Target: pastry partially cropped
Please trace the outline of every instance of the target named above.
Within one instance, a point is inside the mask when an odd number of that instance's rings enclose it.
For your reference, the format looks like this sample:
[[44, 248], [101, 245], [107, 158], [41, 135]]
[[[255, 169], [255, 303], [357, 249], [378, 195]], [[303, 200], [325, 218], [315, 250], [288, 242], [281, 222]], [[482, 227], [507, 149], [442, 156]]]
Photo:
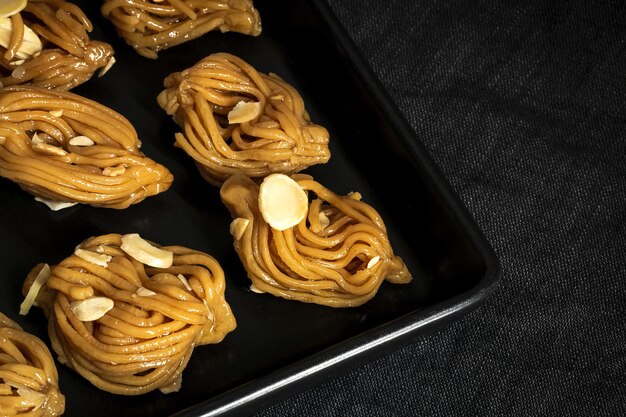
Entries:
[[206, 57], [189, 69], [169, 75], [164, 82], [165, 89], [158, 97], [158, 103], [184, 131], [175, 135], [177, 145], [194, 159], [201, 174], [211, 184], [220, 185], [232, 175], [243, 174], [254, 178], [263, 177], [272, 173], [295, 173], [313, 165], [326, 163], [330, 159], [329, 134], [326, 128], [311, 122], [302, 98], [295, 88], [274, 74], [267, 75], [259, 72], [244, 60], [229, 53], [216, 53]]
[[65, 408], [65, 399], [59, 388], [57, 369], [48, 347], [44, 343], [41, 339], [21, 329], [19, 325], [2, 313], [0, 313], [0, 413], [4, 416], [53, 417], [62, 415]]
[[178, 391], [181, 386], [182, 376], [194, 349], [201, 345], [220, 343], [236, 326], [236, 320], [225, 298], [225, 275], [218, 262], [206, 253], [179, 246], [162, 246], [145, 240], [137, 234], [110, 234], [90, 238], [81, 243], [70, 257], [51, 267], [44, 263], [35, 267], [24, 282], [23, 291], [26, 296], [23, 307], [28, 309], [33, 302], [42, 308], [49, 321], [48, 329], [53, 349], [61, 362], [77, 372], [98, 388], [111, 393], [125, 395], [139, 395], [158, 389], [164, 393]]
[[142, 56], [153, 59], [157, 58], [160, 51], [200, 37], [208, 32], [216, 30], [223, 32], [236, 32], [246, 35], [258, 36], [261, 32], [261, 19], [251, 0], [105, 0], [101, 8], [102, 14], [113, 23], [119, 35]]
[[[51, 89], [68, 90], [89, 80], [97, 71], [102, 75], [115, 63], [113, 48], [108, 43], [91, 39], [89, 33], [93, 30], [92, 23], [77, 5], [63, 0], [27, 0], [23, 9], [14, 9], [12, 13], [0, 15], [0, 86], [19, 85], [32, 85]], [[19, 1], [9, 0], [16, 5]]]
[[122, 209], [168, 189], [174, 178], [167, 168], [147, 157], [139, 149], [141, 144], [134, 128], [126, 118], [109, 108], [94, 101], [69, 92], [63, 92], [34, 87], [7, 87], [0, 91], [0, 176], [15, 182], [38, 199], [55, 209], [78, 203], [99, 207]]
[[233, 219], [230, 230], [234, 238], [234, 247], [252, 283], [252, 291], [269, 293], [282, 298], [334, 307], [354, 307], [364, 304], [375, 296], [384, 280], [398, 285], [411, 282], [411, 275], [401, 258], [394, 254], [383, 220], [374, 208], [362, 201], [359, 193], [351, 193], [346, 196], [337, 195], [308, 175], [300, 174], [289, 176], [282, 174], [271, 174], [259, 185], [249, 177], [235, 174], [222, 185], [220, 194]]

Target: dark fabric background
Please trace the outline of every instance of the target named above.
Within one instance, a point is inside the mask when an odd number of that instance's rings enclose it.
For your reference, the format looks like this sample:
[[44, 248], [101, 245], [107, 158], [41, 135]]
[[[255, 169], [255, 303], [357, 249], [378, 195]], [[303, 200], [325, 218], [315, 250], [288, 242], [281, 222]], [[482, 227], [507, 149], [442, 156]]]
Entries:
[[503, 278], [497, 291], [480, 309], [434, 333], [414, 338], [388, 355], [326, 381], [260, 412], [257, 416], [613, 416], [626, 415], [626, 2], [607, 2], [386, 0], [331, 0], [331, 6], [371, 67], [487, 236], [503, 264]]

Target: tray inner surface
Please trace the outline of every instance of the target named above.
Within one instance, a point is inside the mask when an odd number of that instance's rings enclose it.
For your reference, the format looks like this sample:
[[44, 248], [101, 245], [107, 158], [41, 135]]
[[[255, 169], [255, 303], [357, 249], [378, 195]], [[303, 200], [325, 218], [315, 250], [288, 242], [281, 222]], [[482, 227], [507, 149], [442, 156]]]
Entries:
[[[184, 373], [181, 392], [165, 395], [156, 392], [138, 397], [117, 396], [100, 391], [72, 371], [58, 363], [61, 389], [66, 396], [66, 415], [115, 416], [164, 416], [201, 402], [354, 337], [469, 290], [485, 275], [484, 262], [440, 193], [438, 182], [434, 182], [419, 160], [407, 151], [394, 126], [377, 105], [377, 97], [372, 95], [311, 4], [298, 0], [275, 7], [271, 1], [255, 1], [263, 19], [263, 34], [257, 38], [230, 33], [210, 33], [201, 38], [160, 53], [157, 62], [140, 57], [116, 35], [110, 23], [100, 16], [98, 2], [76, 1], [94, 22], [93, 38], [107, 40], [115, 47], [117, 63], [105, 77], [93, 79], [72, 91], [98, 101], [120, 112], [134, 124], [142, 141], [144, 153], [169, 168], [176, 177], [171, 190], [122, 211], [79, 206], [53, 213], [9, 181], [0, 180], [0, 258], [4, 288], [0, 295], [0, 309], [26, 329], [48, 342], [44, 315], [35, 307], [27, 317], [18, 316], [21, 284], [29, 269], [39, 262], [57, 263], [68, 255], [80, 241], [95, 234], [136, 232], [163, 245], [178, 244], [205, 251], [219, 260], [227, 275], [227, 297], [239, 325], [221, 344], [197, 347]], [[202, 180], [190, 158], [172, 144], [177, 127], [155, 102], [166, 75], [188, 67], [210, 53], [224, 51], [240, 56], [261, 71], [278, 73], [300, 91], [313, 121], [327, 127], [331, 134], [331, 161], [305, 171], [339, 194], [357, 191], [380, 212], [386, 222], [394, 251], [406, 261], [415, 278], [410, 285], [383, 284], [377, 296], [366, 305], [352, 309], [334, 309], [250, 293], [248, 279], [233, 249], [229, 231], [230, 216], [220, 200], [218, 190]]]

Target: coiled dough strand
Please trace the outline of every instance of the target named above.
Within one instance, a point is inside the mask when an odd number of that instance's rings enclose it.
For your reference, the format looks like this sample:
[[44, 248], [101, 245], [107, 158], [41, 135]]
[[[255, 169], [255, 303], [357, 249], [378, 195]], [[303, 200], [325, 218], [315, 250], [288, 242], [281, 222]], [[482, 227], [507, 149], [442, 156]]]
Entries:
[[252, 0], [105, 0], [101, 8], [102, 14], [112, 22], [120, 36], [142, 56], [153, 59], [158, 58], [158, 52], [202, 36], [209, 31], [218, 30], [222, 32], [237, 32], [242, 34], [256, 36], [261, 33], [261, 21], [259, 13], [254, 7]]
[[[172, 74], [165, 79], [164, 84], [166, 88], [158, 97], [159, 105], [182, 127], [183, 132], [175, 134], [176, 144], [194, 159], [203, 177], [212, 185], [220, 185], [230, 176], [241, 173], [254, 178], [263, 177], [273, 172], [295, 173], [313, 165], [326, 163], [330, 157], [328, 129], [311, 122], [302, 98], [295, 88], [274, 74], [264, 75], [240, 58], [228, 53], [214, 53], [184, 71]], [[240, 101], [259, 103], [260, 111], [257, 116], [246, 122], [229, 124], [227, 116]]]
[[[139, 149], [140, 143], [136, 131], [129, 121], [120, 114], [101, 104], [70, 92], [55, 91], [34, 87], [9, 87], [0, 91], [0, 175], [19, 184], [23, 189], [39, 198], [55, 201], [81, 203], [99, 207], [122, 209], [167, 190], [174, 178], [167, 168], [146, 157]], [[89, 146], [72, 144], [72, 139], [83, 135], [94, 143]]]
[[[25, 8], [21, 12], [10, 17], [12, 25], [12, 36], [7, 48], [0, 47], [0, 86], [29, 85], [60, 90], [69, 90], [89, 80], [95, 72], [113, 64], [114, 49], [108, 43], [90, 39], [89, 34], [93, 29], [92, 23], [78, 6], [64, 0], [29, 0]], [[16, 55], [22, 45], [26, 26], [33, 30], [42, 42], [42, 51], [26, 60], [20, 60]]]
[[[127, 395], [138, 395], [158, 389], [165, 393], [180, 389], [182, 374], [196, 346], [218, 343], [236, 327], [236, 320], [225, 298], [225, 283], [224, 272], [217, 261], [205, 253], [179, 246], [157, 247], [174, 253], [173, 265], [168, 268], [148, 267], [121, 250], [121, 236], [116, 233], [86, 239], [79, 248], [112, 257], [106, 266], [97, 265], [74, 254], [52, 267], [51, 276], [38, 295], [37, 303], [44, 311], [49, 320], [48, 329], [53, 349], [62, 361], [100, 389], [116, 394]], [[81, 321], [72, 309], [72, 303], [95, 296], [108, 298], [114, 301], [114, 308], [95, 321]], [[24, 284], [24, 292], [28, 289], [41, 266], [34, 268]]]
[[34, 417], [55, 417], [63, 414], [65, 407], [65, 397], [59, 390], [58, 375], [54, 361], [48, 348], [41, 339], [21, 329], [19, 325], [2, 313], [0, 313], [0, 411], [3, 416]]
[[[234, 218], [248, 219], [249, 223], [240, 239], [234, 239], [234, 246], [252, 282], [253, 290], [270, 293], [283, 298], [333, 307], [354, 307], [365, 303], [374, 297], [384, 280], [398, 284], [411, 282], [411, 275], [401, 258], [394, 254], [382, 219], [377, 211], [354, 194], [341, 197], [306, 175], [297, 174], [292, 177], [309, 193], [310, 203], [307, 217], [294, 227], [281, 231], [271, 228], [260, 212], [258, 204], [259, 186], [248, 177], [241, 175], [232, 176], [221, 187], [220, 196]], [[326, 226], [322, 218], [329, 220]]]

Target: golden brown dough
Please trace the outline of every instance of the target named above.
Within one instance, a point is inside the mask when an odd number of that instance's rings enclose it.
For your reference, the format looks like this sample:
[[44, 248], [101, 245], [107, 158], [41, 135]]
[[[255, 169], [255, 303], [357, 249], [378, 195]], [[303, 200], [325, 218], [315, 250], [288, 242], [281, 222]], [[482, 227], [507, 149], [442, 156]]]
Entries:
[[144, 155], [139, 149], [140, 143], [135, 130], [128, 120], [116, 112], [96, 102], [69, 92], [56, 91], [33, 87], [10, 87], [0, 91], [0, 175], [17, 183], [25, 190], [41, 199], [120, 209], [139, 202], [147, 197], [166, 191], [173, 181], [173, 177], [167, 169]]
[[[216, 260], [205, 253], [179, 246], [162, 247], [153, 243], [154, 248], [173, 253], [172, 266], [160, 268], [147, 266], [123, 250], [123, 237], [116, 233], [86, 239], [75, 253], [51, 268], [51, 275], [37, 296], [37, 305], [43, 309], [49, 320], [48, 328], [53, 349], [59, 356], [60, 361], [76, 371], [100, 389], [116, 394], [127, 395], [139, 395], [159, 388], [164, 394], [180, 389], [182, 375], [195, 346], [218, 343], [236, 327], [236, 320], [225, 298], [225, 285], [224, 272]], [[94, 300], [112, 300], [112, 309], [87, 319], [85, 305]], [[23, 293], [27, 292], [42, 266], [33, 269], [26, 280]]]
[[248, 177], [241, 175], [232, 176], [221, 187], [220, 195], [235, 222], [231, 226], [231, 231], [235, 237], [234, 246], [252, 282], [252, 291], [271, 293], [282, 298], [336, 307], [354, 307], [362, 304], [373, 298], [384, 280], [398, 284], [411, 282], [411, 276], [401, 258], [394, 255], [382, 218], [371, 206], [361, 200], [358, 193], [342, 196], [337, 195], [307, 175], [297, 174], [291, 177], [309, 194], [308, 210], [304, 219], [295, 226], [282, 231], [272, 228], [265, 220], [259, 208], [259, 186]]
[[199, 37], [210, 31], [217, 30], [224, 32], [230, 31], [255, 36], [261, 34], [261, 19], [251, 0], [105, 0], [101, 10], [104, 16], [112, 21], [119, 35], [142, 56], [152, 59], [156, 59], [160, 51]]
[[[63, 0], [29, 0], [26, 8], [19, 13], [8, 18], [0, 19], [4, 25], [9, 25], [14, 33], [7, 47], [0, 46], [0, 83], [5, 86], [16, 85], [33, 85], [51, 89], [68, 90], [89, 80], [97, 70], [103, 70], [114, 63], [112, 47], [107, 43], [90, 39], [89, 33], [93, 30], [91, 22], [77, 5]], [[27, 44], [33, 40], [27, 33], [31, 31], [37, 36], [42, 48], [34, 54]]]
[[[227, 53], [215, 53], [205, 58], [190, 68], [167, 77], [164, 82], [166, 88], [158, 97], [159, 104], [182, 128], [184, 132], [176, 134], [176, 144], [194, 159], [203, 177], [212, 185], [220, 185], [230, 176], [239, 173], [255, 178], [262, 177], [274, 172], [295, 173], [313, 165], [326, 163], [330, 157], [328, 130], [323, 127], [312, 123], [299, 93], [290, 85], [274, 74], [264, 75], [240, 58]], [[232, 116], [240, 109], [235, 109], [240, 102], [246, 103], [237, 116]]]
[[39, 338], [22, 330], [19, 325], [0, 312], [0, 412], [2, 416], [47, 417], [53, 417], [62, 415], [65, 407], [65, 400], [59, 389], [57, 370], [54, 361], [48, 348]]

